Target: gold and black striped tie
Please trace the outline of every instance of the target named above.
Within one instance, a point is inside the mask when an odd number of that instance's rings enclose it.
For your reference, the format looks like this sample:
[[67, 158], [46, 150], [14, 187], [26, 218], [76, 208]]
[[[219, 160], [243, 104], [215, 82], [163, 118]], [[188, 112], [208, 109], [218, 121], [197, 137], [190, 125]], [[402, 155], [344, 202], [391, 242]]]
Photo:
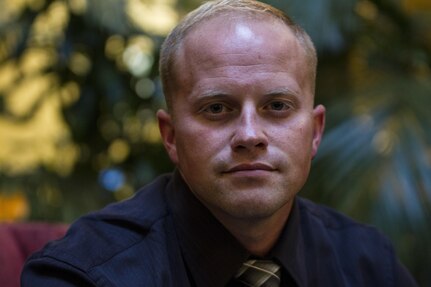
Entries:
[[268, 260], [249, 260], [245, 262], [238, 272], [235, 277], [235, 282], [243, 286], [258, 287], [276, 287], [280, 286], [280, 279], [281, 271], [280, 266], [272, 261]]

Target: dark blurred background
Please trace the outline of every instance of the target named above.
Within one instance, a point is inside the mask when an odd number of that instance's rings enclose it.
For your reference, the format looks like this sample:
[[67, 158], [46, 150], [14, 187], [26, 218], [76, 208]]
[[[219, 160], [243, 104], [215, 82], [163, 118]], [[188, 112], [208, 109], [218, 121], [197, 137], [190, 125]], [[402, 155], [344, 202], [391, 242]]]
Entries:
[[[203, 1], [193, 0], [0, 0], [0, 221], [52, 221], [69, 223], [81, 215], [132, 195], [135, 190], [161, 173], [170, 171], [173, 167], [162, 148], [154, 112], [164, 104], [157, 68], [159, 48], [165, 36], [183, 15]], [[326, 105], [328, 112], [326, 133], [308, 183], [304, 189], [302, 195], [342, 211], [362, 222], [377, 226], [393, 241], [399, 255], [423, 287], [431, 284], [431, 137], [431, 0], [268, 0], [267, 2], [286, 11], [309, 32], [316, 45], [319, 55], [317, 102]]]

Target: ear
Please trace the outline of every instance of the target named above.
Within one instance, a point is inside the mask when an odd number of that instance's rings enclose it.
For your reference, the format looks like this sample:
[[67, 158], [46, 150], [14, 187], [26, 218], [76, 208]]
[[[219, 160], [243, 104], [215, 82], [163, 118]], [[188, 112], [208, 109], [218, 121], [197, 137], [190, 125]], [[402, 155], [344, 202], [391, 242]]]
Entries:
[[325, 124], [325, 115], [326, 111], [324, 106], [323, 105], [319, 105], [314, 108], [313, 112], [314, 124], [314, 128], [312, 146], [312, 157], [314, 158], [317, 153], [318, 148], [321, 142], [322, 137], [323, 135]]
[[159, 110], [157, 113], [157, 117], [158, 121], [159, 129], [163, 142], [165, 148], [171, 160], [174, 164], [178, 164], [178, 157], [177, 153], [175, 135], [175, 131], [171, 115], [164, 110]]

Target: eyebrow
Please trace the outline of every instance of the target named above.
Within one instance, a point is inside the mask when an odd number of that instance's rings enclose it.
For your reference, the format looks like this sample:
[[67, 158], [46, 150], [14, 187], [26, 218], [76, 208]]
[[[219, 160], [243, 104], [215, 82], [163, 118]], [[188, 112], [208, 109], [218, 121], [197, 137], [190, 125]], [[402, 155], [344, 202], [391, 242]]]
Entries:
[[228, 94], [219, 90], [208, 90], [210, 91], [206, 91], [200, 94], [198, 94], [197, 98], [205, 98], [220, 97], [224, 97], [228, 96]]
[[291, 89], [284, 87], [279, 87], [281, 88], [276, 88], [265, 94], [267, 96], [271, 96], [284, 95], [293, 96], [297, 98], [301, 97], [299, 96], [301, 95], [297, 92]]
[[[276, 88], [269, 91], [270, 92], [265, 93], [265, 95], [270, 96], [285, 95], [289, 95], [294, 96], [299, 98], [300, 94], [297, 92], [293, 90], [286, 87], [279, 87], [281, 88]], [[202, 93], [197, 96], [199, 98], [224, 97], [229, 96], [229, 94], [221, 91], [222, 90], [210, 90]]]
[[[201, 103], [210, 100], [228, 100], [232, 98], [232, 94], [226, 92], [221, 89], [210, 89], [197, 94], [194, 100], [195, 104]], [[267, 99], [279, 96], [287, 97], [296, 102], [300, 99], [300, 93], [294, 90], [284, 86], [280, 86], [269, 90], [268, 92], [263, 92], [262, 96]]]

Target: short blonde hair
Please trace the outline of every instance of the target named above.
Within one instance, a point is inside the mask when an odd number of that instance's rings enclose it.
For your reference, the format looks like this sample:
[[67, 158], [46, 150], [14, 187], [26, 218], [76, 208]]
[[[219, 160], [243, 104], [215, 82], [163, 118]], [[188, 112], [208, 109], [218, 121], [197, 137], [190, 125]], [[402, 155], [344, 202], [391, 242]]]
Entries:
[[200, 23], [224, 14], [231, 13], [242, 15], [263, 16], [268, 16], [271, 18], [281, 20], [293, 33], [303, 47], [306, 53], [307, 61], [310, 71], [310, 79], [314, 84], [316, 75], [317, 59], [316, 51], [313, 43], [307, 33], [288, 16], [281, 11], [267, 4], [258, 1], [250, 0], [220, 0], [206, 2], [195, 10], [186, 15], [182, 20], [169, 34], [162, 45], [160, 55], [159, 69], [165, 98], [167, 104], [168, 110], [172, 110], [173, 93], [177, 84], [174, 65], [175, 65], [177, 53], [183, 41], [190, 31]]

